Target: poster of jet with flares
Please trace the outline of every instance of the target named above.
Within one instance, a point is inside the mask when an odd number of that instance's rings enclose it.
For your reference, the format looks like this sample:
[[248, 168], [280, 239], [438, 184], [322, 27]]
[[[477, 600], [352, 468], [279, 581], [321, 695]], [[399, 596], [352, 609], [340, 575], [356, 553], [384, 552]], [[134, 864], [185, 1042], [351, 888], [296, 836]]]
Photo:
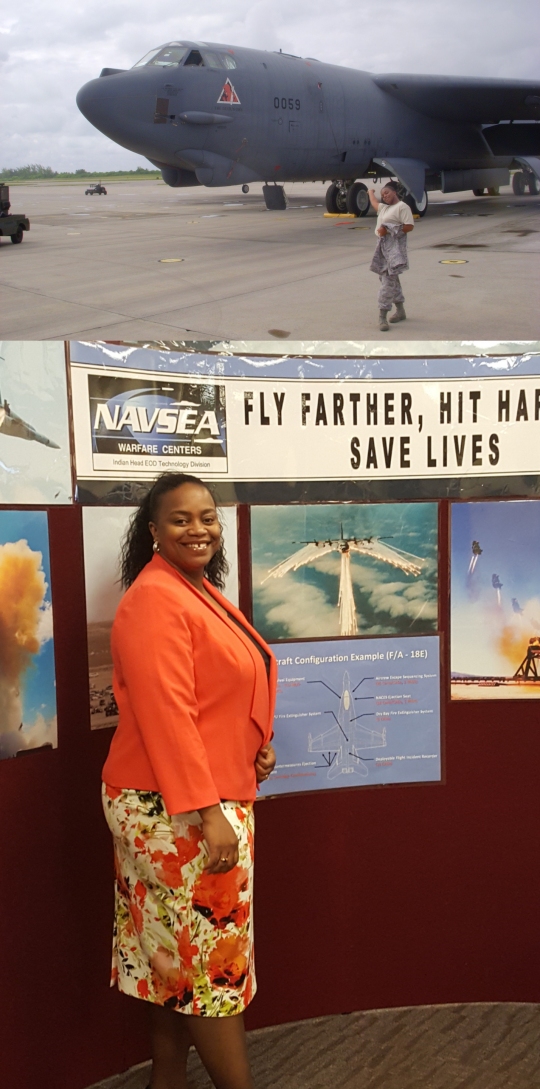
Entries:
[[0, 515], [0, 759], [20, 756], [39, 749], [57, 747], [57, 735], [54, 650], [47, 513], [43, 511], [1, 510]]
[[528, 500], [456, 503], [452, 505], [451, 528], [451, 692], [453, 700], [540, 698], [540, 571], [538, 561], [538, 543], [540, 539], [540, 500]]
[[389, 503], [385, 504], [324, 504], [318, 505], [253, 507], [251, 512], [252, 578], [255, 627], [270, 641], [330, 636], [381, 635], [401, 635], [434, 632], [437, 627], [437, 503]]
[[2, 341], [0, 345], [0, 502], [6, 506], [64, 504], [72, 501], [72, 487], [65, 355], [63, 341]]

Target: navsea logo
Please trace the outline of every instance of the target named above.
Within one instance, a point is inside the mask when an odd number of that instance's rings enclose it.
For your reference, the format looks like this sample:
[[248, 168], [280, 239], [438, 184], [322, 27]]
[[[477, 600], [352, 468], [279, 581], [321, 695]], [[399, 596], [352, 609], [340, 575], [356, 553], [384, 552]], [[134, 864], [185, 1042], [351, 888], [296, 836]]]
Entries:
[[226, 457], [225, 391], [223, 386], [170, 381], [157, 382], [143, 386], [133, 380], [89, 375], [89, 390], [93, 446], [94, 452], [133, 455], [156, 455], [174, 458], [180, 456]]

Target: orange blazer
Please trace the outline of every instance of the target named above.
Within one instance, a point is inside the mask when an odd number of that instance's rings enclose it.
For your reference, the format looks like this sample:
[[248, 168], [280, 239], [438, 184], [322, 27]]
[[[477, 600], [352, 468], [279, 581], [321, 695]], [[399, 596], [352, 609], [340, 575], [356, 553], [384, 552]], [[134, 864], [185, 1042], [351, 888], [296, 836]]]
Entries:
[[159, 555], [155, 555], [123, 596], [112, 627], [113, 687], [119, 710], [119, 721], [103, 771], [103, 781], [114, 787], [161, 792], [169, 813], [185, 812], [218, 803], [220, 799], [250, 801], [256, 797], [255, 759], [258, 751], [272, 736], [277, 667], [271, 650], [243, 617], [211, 584], [204, 583], [211, 596], [244, 624], [271, 659], [269, 678], [260, 652], [234, 622], [224, 618], [210, 602]]

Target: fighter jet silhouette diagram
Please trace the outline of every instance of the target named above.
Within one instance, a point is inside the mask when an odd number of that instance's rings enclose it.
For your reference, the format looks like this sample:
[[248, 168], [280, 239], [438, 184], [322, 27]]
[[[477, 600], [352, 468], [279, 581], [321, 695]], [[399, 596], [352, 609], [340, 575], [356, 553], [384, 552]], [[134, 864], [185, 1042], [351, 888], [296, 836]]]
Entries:
[[35, 441], [51, 448], [59, 449], [59, 446], [47, 437], [37, 432], [31, 424], [27, 423], [11, 409], [10, 405], [5, 398], [0, 408], [0, 433], [30, 441]]
[[303, 547], [269, 570], [261, 585], [271, 578], [280, 578], [306, 564], [317, 560], [320, 556], [337, 550], [341, 556], [339, 593], [338, 602], [340, 635], [354, 635], [358, 633], [358, 627], [350, 565], [352, 553], [368, 556], [382, 563], [388, 564], [416, 577], [420, 574], [425, 564], [425, 560], [385, 543], [390, 537], [372, 537], [361, 538], [345, 536], [341, 524], [341, 535], [338, 539], [316, 540], [302, 543]]
[[340, 701], [337, 716], [332, 710], [324, 713], [334, 716], [335, 724], [317, 736], [308, 735], [308, 752], [313, 753], [321, 753], [323, 762], [320, 766], [328, 766], [328, 779], [334, 779], [340, 776], [352, 776], [356, 774], [366, 778], [369, 773], [368, 765], [361, 758], [360, 753], [369, 749], [386, 747], [386, 727], [379, 730], [361, 724], [359, 720], [374, 717], [376, 711], [360, 711], [354, 704], [374, 706], [374, 696], [355, 696], [355, 692], [360, 688], [364, 680], [372, 680], [373, 678], [364, 678], [352, 689], [349, 673], [344, 672], [341, 696], [323, 681], [307, 681], [311, 684], [323, 684]]

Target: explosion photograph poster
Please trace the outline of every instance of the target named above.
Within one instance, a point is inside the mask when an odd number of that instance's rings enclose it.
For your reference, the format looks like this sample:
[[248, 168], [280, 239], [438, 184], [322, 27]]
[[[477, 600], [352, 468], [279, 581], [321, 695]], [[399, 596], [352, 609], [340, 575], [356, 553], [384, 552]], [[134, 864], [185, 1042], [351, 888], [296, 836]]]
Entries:
[[0, 502], [7, 505], [40, 505], [72, 502], [72, 494], [66, 368], [63, 342], [2, 341], [0, 345]]
[[451, 526], [451, 697], [459, 700], [540, 698], [540, 576], [538, 568], [538, 543], [540, 539], [540, 500], [528, 500], [456, 503], [452, 505]]
[[438, 509], [436, 503], [389, 503], [385, 504], [324, 504], [318, 505], [251, 507], [252, 574], [254, 622], [257, 629], [268, 641], [329, 636], [406, 635], [434, 632], [437, 628], [437, 579]]
[[19, 756], [32, 750], [57, 747], [57, 729], [53, 624], [47, 514], [43, 511], [0, 510], [0, 759]]
[[[118, 712], [112, 689], [112, 661], [110, 647], [110, 635], [115, 612], [123, 592], [120, 583], [120, 561], [121, 543], [136, 507], [83, 507], [82, 509], [89, 668], [91, 729], [99, 729], [117, 724]], [[238, 606], [238, 569], [236, 507], [221, 507], [218, 512], [223, 528], [223, 540], [229, 568], [224, 595]]]

